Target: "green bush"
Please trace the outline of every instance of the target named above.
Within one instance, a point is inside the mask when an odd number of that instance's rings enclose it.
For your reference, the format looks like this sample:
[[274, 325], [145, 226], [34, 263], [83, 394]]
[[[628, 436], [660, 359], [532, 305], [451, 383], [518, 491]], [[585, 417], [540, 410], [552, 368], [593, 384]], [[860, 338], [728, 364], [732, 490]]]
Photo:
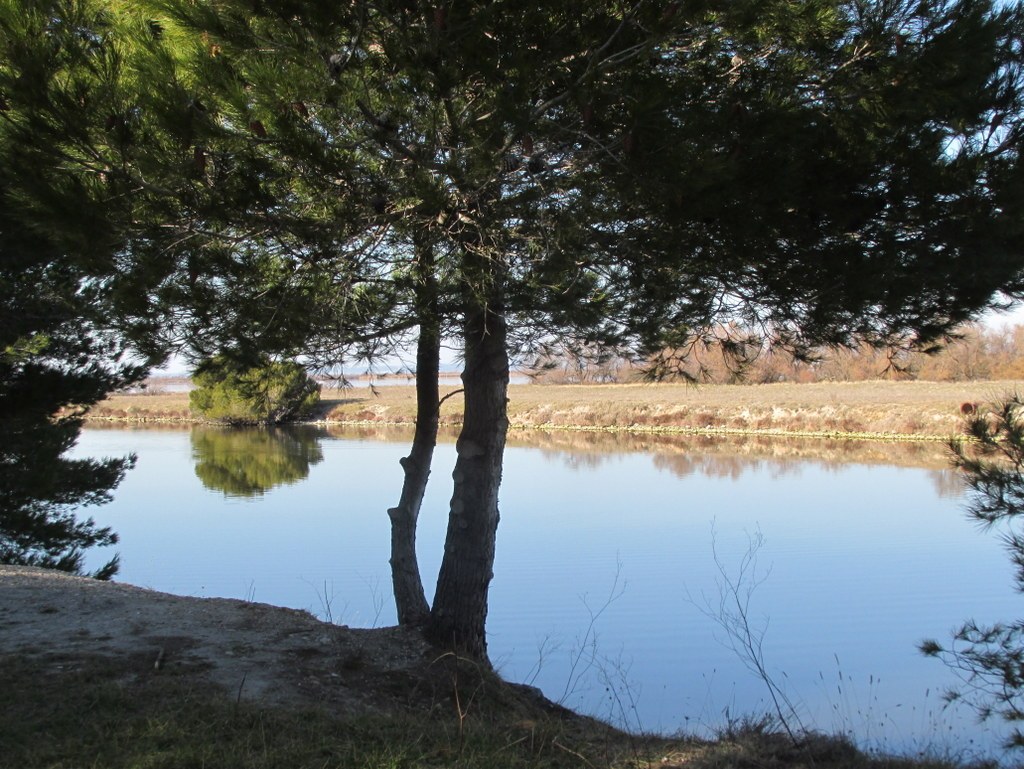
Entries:
[[297, 362], [275, 362], [268, 359], [253, 367], [246, 367], [223, 356], [218, 356], [202, 362], [192, 375], [196, 389], [190, 393], [190, 406], [193, 412], [207, 419], [232, 424], [275, 424], [300, 418], [310, 414], [319, 401], [320, 387]]

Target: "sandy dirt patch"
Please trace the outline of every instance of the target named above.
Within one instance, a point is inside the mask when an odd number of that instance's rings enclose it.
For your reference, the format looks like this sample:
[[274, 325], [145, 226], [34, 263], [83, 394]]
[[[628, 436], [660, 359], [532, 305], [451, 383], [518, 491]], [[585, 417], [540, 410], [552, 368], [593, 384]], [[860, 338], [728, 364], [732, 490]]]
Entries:
[[[325, 705], [338, 714], [387, 713], [422, 709], [446, 701], [452, 658], [432, 648], [415, 632], [400, 628], [362, 630], [324, 623], [306, 612], [231, 599], [181, 597], [114, 582], [102, 582], [37, 568], [0, 565], [0, 654], [20, 655], [43, 663], [54, 673], [72, 669], [83, 659], [105, 658], [123, 667], [126, 683], [144, 676], [182, 676], [217, 685], [233, 698], [285, 705]], [[540, 695], [523, 687], [512, 687], [521, 695], [535, 700]]]

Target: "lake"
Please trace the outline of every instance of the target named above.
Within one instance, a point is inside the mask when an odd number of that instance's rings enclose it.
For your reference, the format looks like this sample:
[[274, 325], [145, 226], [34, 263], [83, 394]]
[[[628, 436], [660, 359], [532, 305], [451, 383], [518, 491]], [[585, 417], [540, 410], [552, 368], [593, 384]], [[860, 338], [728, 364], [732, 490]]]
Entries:
[[[772, 710], [767, 686], [732, 649], [720, 622], [723, 578], [732, 579], [749, 602], [748, 622], [761, 638], [765, 671], [786, 692], [804, 726], [852, 735], [863, 748], [887, 751], [995, 755], [1000, 735], [965, 711], [944, 708], [940, 693], [956, 679], [940, 662], [922, 657], [915, 648], [924, 637], [947, 641], [952, 629], [971, 616], [982, 622], [1016, 618], [1020, 601], [1011, 588], [1013, 570], [996, 536], [979, 530], [963, 516], [960, 484], [936, 446], [712, 439], [513, 432], [507, 452], [488, 628], [490, 658], [506, 678], [539, 686], [553, 700], [635, 730], [709, 734], [733, 719]], [[90, 512], [120, 534], [121, 581], [183, 595], [239, 598], [304, 609], [337, 623], [369, 627], [395, 622], [390, 596], [388, 508], [397, 502], [402, 478], [398, 462], [412, 438], [408, 431], [334, 430], [101, 429], [89, 427], [74, 452], [81, 456], [117, 456], [135, 451], [139, 460], [108, 505]], [[418, 540], [425, 587], [431, 593], [442, 550], [455, 445], [446, 437], [438, 448]], [[96, 550], [88, 563], [99, 566], [110, 554]]]

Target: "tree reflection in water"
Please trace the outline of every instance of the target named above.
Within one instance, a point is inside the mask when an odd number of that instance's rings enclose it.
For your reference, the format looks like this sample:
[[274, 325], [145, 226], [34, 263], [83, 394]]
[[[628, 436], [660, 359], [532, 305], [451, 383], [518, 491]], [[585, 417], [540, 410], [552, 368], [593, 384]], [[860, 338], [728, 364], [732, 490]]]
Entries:
[[[949, 447], [938, 441], [909, 442], [785, 437], [766, 435], [723, 436], [535, 429], [514, 431], [509, 437], [509, 446], [540, 450], [547, 460], [559, 462], [571, 470], [594, 469], [626, 453], [648, 453], [656, 467], [681, 478], [696, 474], [720, 478], [738, 478], [745, 473], [767, 469], [776, 478], [799, 472], [806, 462], [839, 470], [852, 463], [928, 469], [939, 496], [957, 498], [962, 492], [962, 482], [950, 465]], [[230, 496], [256, 497], [277, 485], [301, 481], [323, 457], [319, 442], [324, 439], [411, 440], [411, 429], [389, 425], [270, 428], [195, 428], [191, 439], [197, 474], [207, 488], [221, 491]], [[438, 444], [454, 443], [457, 431], [441, 429]]]
[[303, 480], [308, 476], [311, 467], [323, 460], [319, 430], [311, 427], [274, 428], [196, 428], [191, 433], [191, 445], [196, 474], [206, 488], [222, 492], [229, 497], [258, 497], [278, 485], [290, 484]]

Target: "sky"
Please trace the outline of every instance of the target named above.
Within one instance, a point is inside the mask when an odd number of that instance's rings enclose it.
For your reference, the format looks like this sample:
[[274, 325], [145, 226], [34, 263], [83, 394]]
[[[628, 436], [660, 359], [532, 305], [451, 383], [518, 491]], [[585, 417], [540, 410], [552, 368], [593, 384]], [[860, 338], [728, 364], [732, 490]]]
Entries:
[[1003, 312], [992, 312], [988, 313], [981, 318], [981, 322], [988, 327], [993, 327], [1010, 326], [1020, 324], [1024, 324], [1024, 303], [1017, 303], [1009, 311]]

